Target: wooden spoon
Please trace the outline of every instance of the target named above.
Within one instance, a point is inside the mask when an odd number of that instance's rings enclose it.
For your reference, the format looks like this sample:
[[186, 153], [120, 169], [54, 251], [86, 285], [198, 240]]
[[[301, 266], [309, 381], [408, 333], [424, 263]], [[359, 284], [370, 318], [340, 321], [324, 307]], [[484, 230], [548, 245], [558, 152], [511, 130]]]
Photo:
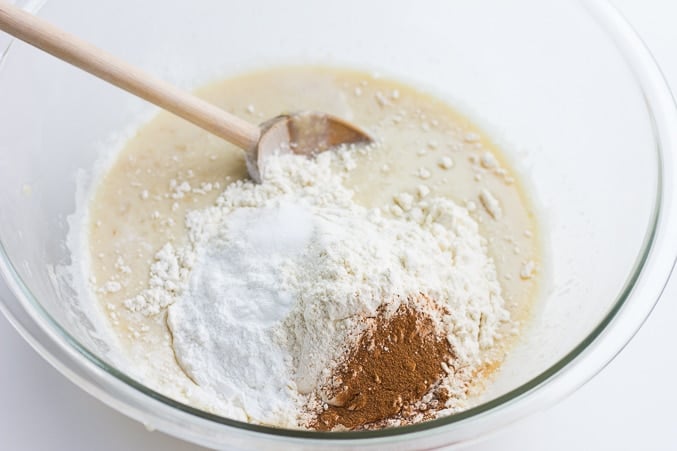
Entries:
[[0, 29], [15, 37], [118, 87], [173, 113], [245, 150], [247, 166], [251, 178], [259, 183], [265, 170], [266, 157], [276, 152], [290, 151], [297, 154], [310, 155], [344, 144], [371, 142], [371, 138], [360, 129], [336, 117], [318, 112], [302, 112], [278, 116], [258, 126], [250, 123], [168, 83], [156, 78], [129, 64], [31, 14], [0, 0]]

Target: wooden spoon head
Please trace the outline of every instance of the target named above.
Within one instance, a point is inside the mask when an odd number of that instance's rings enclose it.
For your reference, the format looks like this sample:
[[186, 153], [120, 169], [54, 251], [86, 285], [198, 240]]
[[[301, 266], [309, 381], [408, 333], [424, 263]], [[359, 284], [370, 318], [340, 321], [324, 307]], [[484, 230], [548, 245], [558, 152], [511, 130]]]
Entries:
[[260, 182], [265, 170], [266, 159], [276, 153], [292, 153], [309, 156], [343, 145], [363, 143], [368, 145], [373, 139], [366, 133], [355, 126], [339, 118], [324, 113], [314, 112], [299, 112], [299, 113], [280, 115], [268, 121], [261, 125], [261, 134], [256, 149], [247, 153], [247, 165], [250, 174], [255, 181]]

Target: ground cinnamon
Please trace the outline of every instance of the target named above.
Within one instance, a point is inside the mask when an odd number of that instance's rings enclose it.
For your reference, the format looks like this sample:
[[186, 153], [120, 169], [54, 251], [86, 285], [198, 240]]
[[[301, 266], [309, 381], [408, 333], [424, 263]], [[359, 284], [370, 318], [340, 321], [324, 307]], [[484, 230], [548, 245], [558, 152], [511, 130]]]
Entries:
[[406, 420], [408, 416], [433, 408], [442, 408], [447, 395], [443, 389], [433, 394], [433, 402], [422, 406], [421, 399], [430, 393], [445, 374], [441, 364], [453, 358], [452, 349], [445, 337], [440, 337], [430, 316], [410, 306], [403, 305], [394, 313], [388, 316], [384, 310], [379, 312], [372, 327], [368, 328], [359, 339], [355, 348], [349, 352], [345, 360], [337, 369], [332, 387], [329, 391], [327, 407], [317, 415], [313, 428], [320, 430], [345, 429], [361, 429], [383, 425], [385, 420], [396, 419]]

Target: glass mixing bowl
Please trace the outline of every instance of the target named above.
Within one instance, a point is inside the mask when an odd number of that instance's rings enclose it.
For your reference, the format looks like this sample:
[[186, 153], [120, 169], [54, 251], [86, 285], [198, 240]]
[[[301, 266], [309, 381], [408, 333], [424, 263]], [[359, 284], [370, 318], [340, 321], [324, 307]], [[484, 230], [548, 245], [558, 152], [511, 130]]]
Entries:
[[212, 1], [118, 0], [100, 1], [56, 0], [49, 2], [18, 2], [23, 6], [106, 49], [188, 89], [209, 79], [276, 64], [319, 63], [374, 70], [428, 90], [472, 115], [503, 141], [506, 152], [520, 169], [539, 208], [549, 269], [537, 313], [479, 406], [462, 413], [417, 425], [369, 432], [327, 433], [284, 430], [242, 423], [202, 412], [157, 394], [118, 368], [97, 318], [77, 295], [66, 270], [72, 259], [66, 239], [73, 222], [68, 220], [90, 185], [96, 168], [129, 128], [155, 111], [152, 107], [46, 55], [0, 34], [0, 193], [0, 268], [14, 295], [0, 304], [12, 323], [45, 358], [82, 388], [145, 425], [206, 446], [242, 449], [382, 448], [419, 449], [461, 443], [481, 436], [569, 394], [600, 370], [630, 340], [659, 297], [677, 256], [677, 212], [675, 208], [675, 110], [669, 91], [650, 55], [627, 24], [608, 4], [598, 1], [421, 1], [367, 2], [352, 0], [329, 3], [306, 0], [227, 2]]

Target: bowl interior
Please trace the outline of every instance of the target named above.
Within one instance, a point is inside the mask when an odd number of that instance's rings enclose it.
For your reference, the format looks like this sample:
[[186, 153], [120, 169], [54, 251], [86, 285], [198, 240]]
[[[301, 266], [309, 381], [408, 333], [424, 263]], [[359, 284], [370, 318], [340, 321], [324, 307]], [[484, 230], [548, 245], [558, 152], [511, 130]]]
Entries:
[[[486, 396], [488, 400], [517, 389], [547, 370], [583, 341], [613, 308], [619, 305], [646, 251], [657, 201], [659, 154], [645, 100], [620, 53], [579, 4], [530, 0], [510, 2], [362, 2], [355, 0], [331, 3], [291, 0], [280, 2], [260, 0], [239, 3], [198, 0], [182, 2], [116, 0], [101, 2], [65, 0], [45, 4], [40, 15], [171, 82], [190, 88], [215, 78], [276, 64], [321, 63], [376, 71], [426, 89], [473, 117], [499, 141], [529, 187], [541, 222], [548, 265], [536, 318], [509, 357]], [[15, 42], [0, 67], [0, 125], [0, 155], [0, 190], [4, 195], [0, 212], [0, 242], [25, 291], [26, 300], [39, 306], [82, 345], [109, 365], [116, 366], [119, 360], [91, 300], [77, 294], [83, 275], [68, 270], [74, 264], [70, 249], [79, 244], [77, 223], [68, 219], [83, 202], [97, 172], [135, 126], [156, 111], [147, 104], [27, 46]]]

